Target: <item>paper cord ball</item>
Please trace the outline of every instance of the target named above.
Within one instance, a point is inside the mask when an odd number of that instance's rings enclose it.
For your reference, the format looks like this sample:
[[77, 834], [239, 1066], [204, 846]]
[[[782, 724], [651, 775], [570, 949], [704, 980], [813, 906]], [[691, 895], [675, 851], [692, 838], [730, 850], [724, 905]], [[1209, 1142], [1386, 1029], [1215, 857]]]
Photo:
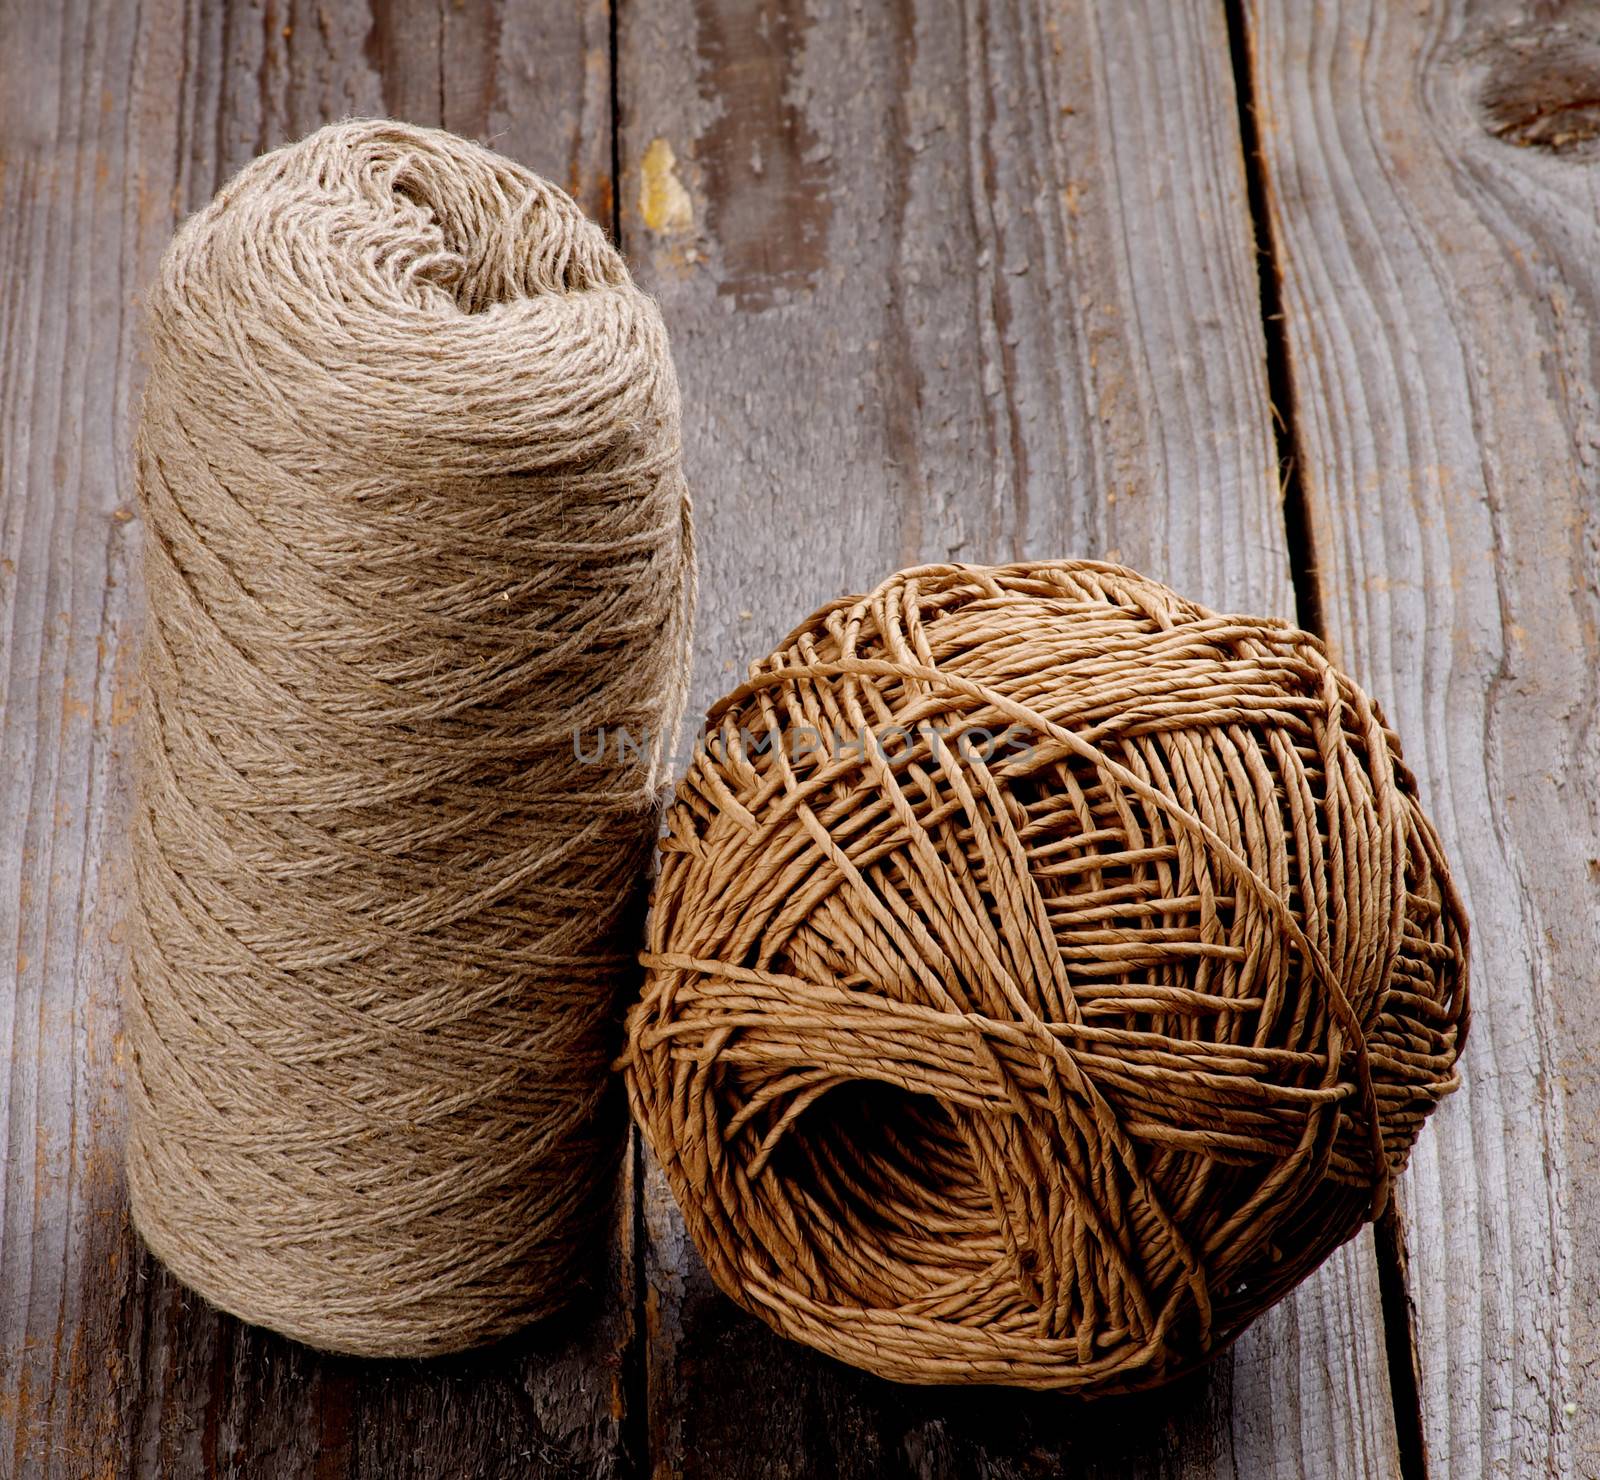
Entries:
[[1466, 923], [1438, 842], [1379, 710], [1307, 634], [1275, 620], [1217, 614], [1114, 566], [1067, 562], [994, 568], [927, 566], [819, 610], [709, 713], [707, 740], [676, 793], [654, 896], [642, 999], [631, 1012], [626, 1070], [632, 1103], [716, 1284], [783, 1334], [890, 1379], [1113, 1392], [1161, 1383], [1213, 1355], [1378, 1212], [1431, 1108], [1452, 1089], [1467, 1024]]

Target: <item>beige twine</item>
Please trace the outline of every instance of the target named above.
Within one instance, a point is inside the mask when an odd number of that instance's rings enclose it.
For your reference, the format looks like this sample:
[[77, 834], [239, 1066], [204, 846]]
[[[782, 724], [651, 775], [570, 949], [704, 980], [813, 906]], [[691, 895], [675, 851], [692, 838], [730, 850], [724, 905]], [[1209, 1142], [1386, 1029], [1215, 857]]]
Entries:
[[[337, 125], [250, 164], [172, 242], [150, 302], [152, 357], [138, 450], [149, 594], [137, 821], [127, 1164], [135, 1221], [150, 1246], [182, 1280], [224, 1309], [325, 1348], [368, 1354], [425, 1354], [471, 1346], [555, 1308], [570, 1294], [620, 1140], [620, 1104], [606, 1090], [664, 767], [685, 691], [694, 574], [675, 385], [662, 320], [604, 238], [563, 193], [513, 163], [450, 135], [380, 121]], [[604, 727], [655, 739], [647, 754], [581, 764], [573, 732]]]
[[651, 913], [646, 992], [629, 1016], [629, 1095], [715, 1281], [782, 1333], [893, 1379], [1112, 1392], [1157, 1384], [1214, 1354], [1379, 1210], [1428, 1112], [1451, 1089], [1467, 1026], [1466, 924], [1437, 841], [1379, 710], [1307, 634], [1270, 620], [1218, 615], [1112, 565], [1060, 563], [996, 568], [925, 567], [822, 609], [710, 712], [708, 743], [678, 790]]

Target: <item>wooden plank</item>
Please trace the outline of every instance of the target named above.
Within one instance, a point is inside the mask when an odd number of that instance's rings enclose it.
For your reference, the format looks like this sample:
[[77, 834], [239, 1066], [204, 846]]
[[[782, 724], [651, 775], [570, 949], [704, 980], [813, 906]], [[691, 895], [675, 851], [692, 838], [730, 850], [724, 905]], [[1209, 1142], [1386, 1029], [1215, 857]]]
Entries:
[[1462, 1091], [1442, 1108], [1398, 1192], [1408, 1258], [1427, 1473], [1438, 1478], [1600, 1474], [1600, 1412], [1592, 1376], [1600, 1319], [1593, 1292], [1600, 1269], [1600, 999], [1595, 992], [1600, 923], [1600, 777], [1595, 677], [1600, 661], [1600, 115], [1600, 12], [1593, 5], [1342, 4], [1251, 7], [1253, 67], [1283, 279], [1295, 432], [1327, 632], [1340, 655], [1381, 698], [1402, 734], [1474, 919], [1474, 1017]]
[[[1293, 602], [1266, 385], [1259, 296], [1224, 13], [1211, 3], [904, 4], [866, 7], [670, 0], [619, 11], [623, 245], [668, 315], [685, 394], [687, 451], [703, 552], [696, 700], [702, 706], [817, 603], [916, 560], [1095, 554], [1118, 557], [1216, 605], [1290, 614]], [[1049, 1398], [893, 1388], [781, 1343], [712, 1290], [657, 1171], [645, 1183], [650, 1454], [656, 1475], [1072, 1473], [1327, 1476], [1398, 1474], [1371, 1239], [1363, 1236], [1204, 1375], [1160, 1395], [1084, 1408]]]
[[384, 111], [481, 135], [572, 188], [603, 221], [611, 216], [609, 19], [602, 3], [530, 17], [520, 8], [395, 5], [187, 4], [166, 0], [135, 7], [90, 0], [47, 6], [8, 0], [0, 10], [0, 382], [0, 470], [0, 704], [0, 941], [0, 1042], [5, 1045], [0, 1233], [0, 1474], [35, 1475], [238, 1473], [270, 1475], [619, 1474], [633, 1465], [633, 1183], [621, 1188], [605, 1286], [571, 1319], [485, 1353], [432, 1364], [371, 1364], [322, 1357], [217, 1315], [177, 1288], [132, 1242], [119, 1170], [123, 863], [139, 541], [126, 448], [139, 384], [138, 297], [176, 220], [254, 153], [345, 114]]

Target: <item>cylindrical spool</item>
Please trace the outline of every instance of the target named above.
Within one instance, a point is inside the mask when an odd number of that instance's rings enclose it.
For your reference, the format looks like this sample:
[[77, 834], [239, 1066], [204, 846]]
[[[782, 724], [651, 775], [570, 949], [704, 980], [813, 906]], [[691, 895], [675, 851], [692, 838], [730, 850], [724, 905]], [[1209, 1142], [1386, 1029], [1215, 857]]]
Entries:
[[509, 161], [450, 135], [382, 121], [332, 127], [250, 164], [172, 242], [150, 301], [151, 359], [138, 454], [149, 597], [136, 818], [127, 1165], [134, 1220], [147, 1243], [183, 1281], [223, 1309], [325, 1349], [422, 1356], [499, 1336], [564, 1302], [608, 1187], [622, 1125], [607, 1077], [667, 756], [684, 700], [694, 577], [688, 501], [680, 472], [678, 398], [661, 317], [604, 238], [563, 193]]

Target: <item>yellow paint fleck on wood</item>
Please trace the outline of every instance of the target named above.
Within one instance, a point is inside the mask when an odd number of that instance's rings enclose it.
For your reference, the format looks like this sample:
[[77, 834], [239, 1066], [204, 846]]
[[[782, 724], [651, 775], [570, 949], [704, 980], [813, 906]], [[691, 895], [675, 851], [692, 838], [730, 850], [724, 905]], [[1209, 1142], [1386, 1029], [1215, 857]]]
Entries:
[[648, 228], [660, 234], [678, 234], [689, 230], [693, 224], [693, 204], [689, 194], [676, 174], [676, 159], [673, 149], [666, 139], [658, 136], [649, 145], [642, 159], [639, 199], [640, 212]]

